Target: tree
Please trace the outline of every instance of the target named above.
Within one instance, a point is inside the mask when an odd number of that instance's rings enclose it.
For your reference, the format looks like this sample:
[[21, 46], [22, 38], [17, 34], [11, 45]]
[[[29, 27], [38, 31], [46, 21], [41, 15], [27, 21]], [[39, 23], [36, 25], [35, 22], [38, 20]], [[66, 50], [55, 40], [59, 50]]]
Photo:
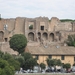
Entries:
[[24, 58], [25, 62], [23, 66], [24, 69], [33, 69], [33, 68], [37, 63], [36, 59], [32, 57], [32, 55], [30, 53], [26, 52], [27, 53], [22, 53], [22, 55]]
[[24, 67], [23, 66], [25, 62], [25, 61], [23, 56], [18, 56], [17, 55], [16, 60], [19, 61], [20, 65], [20, 67]]
[[32, 57], [31, 53], [27, 52], [21, 54], [24, 58], [25, 62], [27, 59], [33, 58]]
[[5, 53], [2, 58], [2, 59], [7, 61], [9, 65], [14, 67], [15, 70], [19, 70], [20, 68], [20, 63], [16, 60], [15, 59], [13, 56], [7, 53]]
[[40, 64], [41, 70], [44, 69], [45, 69], [46, 65], [43, 63]]
[[7, 61], [2, 59], [0, 59], [0, 75], [14, 75], [15, 73], [14, 67], [9, 65]]
[[0, 58], [2, 58], [4, 54], [0, 49]]
[[67, 71], [71, 66], [69, 63], [65, 63], [67, 64], [63, 64], [63, 68], [66, 68]]
[[62, 64], [61, 60], [59, 59], [56, 60], [56, 65], [59, 66], [63, 65]]
[[46, 60], [49, 67], [56, 65], [56, 63], [55, 59], [51, 59], [47, 58], [47, 60]]
[[75, 48], [75, 34], [73, 35], [68, 35], [68, 38], [66, 42], [68, 46], [74, 46]]
[[28, 58], [30, 59], [26, 60], [25, 64], [26, 64], [27, 69], [33, 69], [33, 68], [37, 63], [36, 59], [34, 58]]
[[19, 52], [19, 54], [23, 52], [24, 52], [25, 48], [27, 44], [27, 40], [25, 36], [22, 34], [17, 34], [13, 35], [9, 42], [10, 46], [10, 48], [12, 48], [14, 50]]
[[8, 59], [8, 61], [9, 65], [14, 67], [16, 72], [17, 71], [20, 69], [20, 63], [16, 60], [12, 58], [10, 59]]
[[53, 66], [57, 66], [55, 65], [60, 66], [62, 65], [62, 62], [58, 59], [53, 59], [47, 58], [47, 60], [46, 60], [49, 67]]

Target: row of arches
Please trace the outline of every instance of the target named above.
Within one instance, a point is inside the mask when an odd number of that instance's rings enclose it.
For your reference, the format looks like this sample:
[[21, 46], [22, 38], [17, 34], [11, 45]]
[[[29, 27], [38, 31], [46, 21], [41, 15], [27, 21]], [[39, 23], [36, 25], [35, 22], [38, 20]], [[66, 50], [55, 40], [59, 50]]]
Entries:
[[[55, 34], [53, 33], [45, 33], [47, 32], [42, 33], [38, 32], [36, 36], [33, 34], [35, 33], [31, 32], [28, 34], [28, 40], [34, 41], [35, 39], [35, 37], [40, 41], [43, 40], [47, 40], [51, 41], [51, 42], [55, 40]], [[58, 36], [57, 34], [58, 38], [60, 38], [59, 34]]]

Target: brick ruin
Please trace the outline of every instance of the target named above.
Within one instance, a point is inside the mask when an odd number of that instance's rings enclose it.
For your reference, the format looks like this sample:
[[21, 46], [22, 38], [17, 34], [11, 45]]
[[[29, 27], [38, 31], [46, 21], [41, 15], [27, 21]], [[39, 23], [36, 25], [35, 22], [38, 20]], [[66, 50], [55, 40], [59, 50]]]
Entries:
[[12, 36], [15, 34], [24, 34], [26, 37], [28, 41], [28, 46], [43, 46], [41, 45], [46, 46], [61, 45], [65, 45], [64, 41], [67, 39], [68, 35], [75, 34], [75, 22], [67, 21], [69, 22], [61, 22], [57, 17], [53, 17], [50, 19], [46, 17], [40, 17], [32, 18], [20, 17], [16, 17], [18, 18], [13, 19], [15, 18], [5, 19], [1, 19], [0, 22], [0, 46], [1, 50], [3, 50], [2, 46], [5, 45], [6, 45], [5, 50], [6, 48], [8, 44], [7, 44]]

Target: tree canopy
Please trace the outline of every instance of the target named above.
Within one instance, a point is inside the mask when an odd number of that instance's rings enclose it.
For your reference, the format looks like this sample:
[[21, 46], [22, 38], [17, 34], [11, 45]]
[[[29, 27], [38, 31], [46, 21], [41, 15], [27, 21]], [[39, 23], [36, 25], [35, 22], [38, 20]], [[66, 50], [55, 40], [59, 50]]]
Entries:
[[19, 52], [20, 53], [24, 52], [25, 48], [27, 44], [27, 40], [25, 36], [22, 34], [16, 34], [12, 36], [9, 42], [10, 46], [10, 48], [12, 48], [14, 50]]
[[67, 70], [72, 66], [68, 63], [67, 63], [63, 65], [63, 68], [66, 68]]
[[40, 63], [40, 65], [41, 69], [45, 69], [46, 67], [47, 66], [43, 63]]
[[61, 66], [62, 64], [62, 62], [58, 59], [53, 59], [47, 58], [47, 60], [46, 60], [49, 67], [51, 66], [55, 66], [56, 65]]
[[6, 60], [0, 59], [0, 75], [14, 75], [15, 71], [13, 66], [10, 66]]
[[23, 56], [25, 61], [23, 67], [25, 69], [33, 69], [33, 68], [37, 63], [36, 59], [32, 57], [32, 55], [30, 53], [26, 52], [27, 53], [22, 53], [22, 57]]
[[74, 46], [75, 48], [75, 34], [73, 35], [69, 35], [67, 41], [66, 42], [68, 46]]

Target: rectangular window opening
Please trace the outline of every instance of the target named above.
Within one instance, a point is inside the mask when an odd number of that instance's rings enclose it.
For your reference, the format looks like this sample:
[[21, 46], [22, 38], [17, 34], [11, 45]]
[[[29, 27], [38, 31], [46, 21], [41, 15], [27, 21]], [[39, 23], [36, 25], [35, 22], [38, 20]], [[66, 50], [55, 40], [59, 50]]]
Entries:
[[63, 54], [61, 57], [61, 60], [64, 60], [65, 58], [65, 56]]
[[39, 57], [37, 54], [35, 57], [38, 61]]
[[52, 59], [52, 55], [47, 56], [51, 59]]
[[44, 26], [41, 26], [41, 30], [44, 30]]

